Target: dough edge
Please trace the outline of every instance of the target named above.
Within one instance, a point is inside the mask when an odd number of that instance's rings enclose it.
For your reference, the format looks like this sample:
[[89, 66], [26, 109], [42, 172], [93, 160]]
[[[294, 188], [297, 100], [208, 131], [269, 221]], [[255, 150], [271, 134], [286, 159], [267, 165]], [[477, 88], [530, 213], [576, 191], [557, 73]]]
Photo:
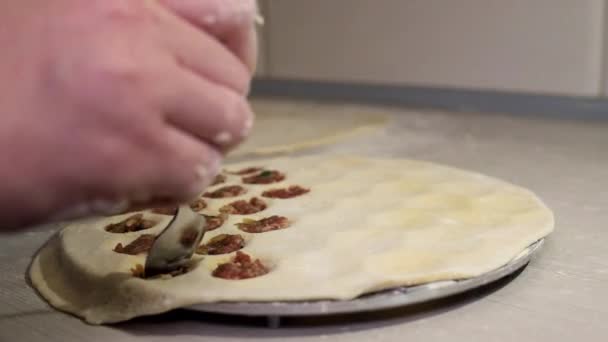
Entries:
[[335, 132], [330, 135], [320, 136], [313, 138], [292, 143], [279, 143], [269, 146], [251, 146], [245, 145], [236, 149], [228, 154], [226, 158], [257, 157], [261, 157], [275, 155], [286, 154], [326, 146], [344, 141], [345, 140], [352, 139], [373, 134], [389, 125], [391, 119], [389, 115], [378, 114], [376, 118], [370, 119], [365, 123], [358, 126]]
[[[134, 290], [136, 295], [123, 305], [113, 301], [101, 304], [92, 299], [89, 303], [75, 303], [70, 298], [75, 293], [79, 292], [88, 294], [95, 291], [95, 287], [83, 290], [80, 286], [74, 285], [73, 273], [81, 276], [78, 266], [69, 262], [70, 257], [66, 258], [62, 249], [60, 232], [51, 239], [38, 253], [33, 260], [28, 272], [33, 286], [43, 298], [58, 309], [81, 317], [90, 324], [100, 324], [121, 322], [135, 317], [156, 314], [179, 308], [210, 301], [201, 301], [200, 297], [186, 296], [172, 296], [154, 286], [139, 285], [143, 280], [131, 278], [122, 283], [116, 283], [114, 287], [105, 288], [99, 296], [103, 296], [109, 292], [111, 296], [113, 291]], [[398, 286], [414, 285], [439, 281], [460, 279], [474, 277], [501, 267], [517, 256], [529, 245], [551, 233], [554, 225], [554, 218], [553, 214], [536, 195], [528, 190], [497, 179], [476, 173], [427, 162], [422, 162], [428, 164], [490, 178], [527, 192], [550, 217], [545, 226], [537, 229], [536, 234], [528, 236], [521, 240], [517, 248], [509, 247], [513, 251], [508, 258], [503, 258], [493, 266], [477, 270], [470, 274], [464, 274], [444, 272], [437, 274], [428, 274], [417, 281], [405, 284], [397, 279], [363, 287], [359, 284], [354, 284], [353, 288], [337, 291], [329, 298], [324, 295], [310, 298], [306, 300], [321, 300], [325, 299], [346, 300], [354, 298], [366, 293]], [[139, 300], [151, 300], [142, 305], [130, 306], [130, 304]], [[251, 164], [251, 161], [229, 165], [229, 167], [237, 167]], [[46, 265], [59, 265], [68, 258], [68, 262], [55, 269]], [[233, 298], [233, 301], [252, 300], [252, 298]], [[305, 158], [335, 158], [330, 156], [304, 157]], [[96, 295], [85, 295], [86, 298], [95, 299]], [[408, 159], [386, 159], [392, 162]], [[274, 300], [282, 300], [279, 296]], [[380, 161], [384, 159], [372, 159]], [[115, 293], [115, 297], [121, 297]], [[98, 279], [88, 279], [94, 281]]]

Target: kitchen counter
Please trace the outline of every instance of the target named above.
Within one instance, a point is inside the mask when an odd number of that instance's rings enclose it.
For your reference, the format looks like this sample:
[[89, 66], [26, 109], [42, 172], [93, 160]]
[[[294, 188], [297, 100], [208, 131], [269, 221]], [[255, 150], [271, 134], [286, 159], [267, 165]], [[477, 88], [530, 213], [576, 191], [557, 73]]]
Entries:
[[[25, 272], [33, 253], [58, 229], [58, 225], [41, 227], [16, 235], [0, 236], [0, 341], [111, 341], [115, 342], [132, 341], [264, 341], [271, 340], [297, 342], [325, 340], [350, 342], [367, 341], [536, 341], [604, 341], [608, 333], [608, 167], [608, 122], [591, 122], [548, 119], [533, 119], [494, 114], [469, 114], [411, 110], [396, 107], [368, 108], [392, 114], [392, 124], [383, 131], [300, 153], [353, 154], [421, 159], [486, 173], [529, 188], [543, 198], [556, 214], [556, 230], [547, 240], [539, 255], [518, 275], [473, 292], [418, 307], [349, 317], [288, 320], [282, 329], [267, 329], [261, 320], [209, 315], [185, 311], [178, 311], [155, 317], [138, 319], [114, 326], [94, 327], [50, 308], [26, 285]], [[308, 111], [330, 112], [344, 108], [339, 104], [293, 102], [293, 109], [301, 108], [302, 116]], [[256, 111], [276, 110], [287, 103], [273, 100], [257, 100]]]

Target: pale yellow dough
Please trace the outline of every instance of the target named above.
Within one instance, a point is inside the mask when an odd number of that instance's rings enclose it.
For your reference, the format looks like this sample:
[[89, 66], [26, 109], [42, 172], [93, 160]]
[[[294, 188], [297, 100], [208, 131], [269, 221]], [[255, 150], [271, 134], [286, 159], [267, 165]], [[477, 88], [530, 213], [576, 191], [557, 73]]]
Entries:
[[[532, 192], [490, 177], [424, 162], [405, 160], [378, 160], [354, 157], [306, 157], [255, 161], [255, 165], [286, 171], [287, 179], [280, 184], [248, 186], [248, 193], [240, 197], [247, 199], [267, 189], [296, 184], [312, 188], [309, 194], [291, 199], [266, 199], [269, 209], [247, 217], [256, 219], [273, 215], [287, 216], [294, 224], [287, 229], [261, 234], [249, 234], [239, 231], [234, 224], [241, 221], [244, 216], [233, 216], [219, 229], [206, 234], [205, 241], [221, 233], [241, 233], [248, 241], [244, 251], [272, 267], [270, 274], [249, 280], [233, 281], [213, 278], [210, 271], [232, 256], [205, 257], [193, 272], [171, 279], [144, 280], [132, 277], [129, 270], [136, 264], [144, 262], [144, 256], [127, 256], [111, 251], [118, 242], [127, 243], [143, 233], [159, 233], [170, 217], [146, 213], [147, 217], [159, 220], [160, 224], [147, 231], [124, 234], [112, 234], [104, 231], [104, 225], [122, 220], [125, 216], [95, 219], [70, 225], [40, 251], [32, 263], [30, 274], [34, 287], [56, 308], [73, 313], [94, 324], [123, 321], [137, 316], [153, 314], [198, 303], [225, 301], [260, 301], [329, 299], [348, 300], [367, 292], [399, 286], [475, 277], [504, 265], [532, 243], [552, 232], [554, 221], [552, 213]], [[213, 214], [223, 204], [235, 199], [223, 199], [211, 203], [204, 213]], [[229, 176], [228, 184], [238, 183], [239, 177]], [[234, 170], [251, 164], [226, 166]]]
[[254, 103], [256, 117], [252, 132], [245, 143], [229, 154], [229, 157], [238, 157], [248, 155], [267, 155], [277, 153], [287, 153], [334, 143], [347, 138], [370, 133], [387, 125], [390, 115], [386, 112], [380, 112], [378, 108], [373, 109], [362, 106], [355, 106], [349, 105], [328, 107], [327, 111], [323, 110], [324, 105], [311, 103], [294, 106], [292, 101], [286, 102], [273, 101], [271, 106], [266, 106], [264, 101], [258, 101]]

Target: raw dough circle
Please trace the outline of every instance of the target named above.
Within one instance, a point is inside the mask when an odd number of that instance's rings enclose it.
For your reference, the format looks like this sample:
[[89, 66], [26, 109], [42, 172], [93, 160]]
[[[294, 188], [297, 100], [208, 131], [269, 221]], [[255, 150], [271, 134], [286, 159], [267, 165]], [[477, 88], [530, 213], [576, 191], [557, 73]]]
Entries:
[[[126, 216], [93, 219], [72, 224], [49, 242], [34, 259], [30, 271], [32, 283], [53, 306], [75, 314], [94, 324], [115, 322], [199, 303], [226, 301], [259, 301], [328, 299], [347, 300], [368, 292], [400, 286], [474, 277], [503, 266], [532, 243], [548, 235], [554, 229], [553, 213], [530, 191], [487, 176], [425, 162], [406, 160], [382, 160], [353, 157], [304, 157], [264, 160], [227, 166], [231, 170], [249, 166], [257, 166], [284, 171], [288, 177], [282, 183], [267, 185], [246, 185], [248, 193], [238, 198], [246, 199], [260, 195], [264, 190], [290, 185], [310, 187], [311, 193], [291, 199], [263, 199], [269, 204], [266, 210], [245, 217], [257, 219], [274, 215], [286, 216], [293, 222], [290, 228], [259, 234], [247, 234], [234, 227], [244, 216], [231, 216], [223, 226], [206, 234], [204, 242], [219, 234], [243, 234], [247, 241], [245, 252], [271, 266], [271, 273], [257, 278], [235, 281], [214, 278], [210, 274], [217, 264], [231, 259], [226, 255], [204, 257], [195, 271], [170, 279], [144, 280], [131, 276], [130, 268], [144, 261], [144, 255], [130, 256], [111, 251], [118, 242], [127, 243], [143, 233], [111, 234], [104, 230], [105, 225], [122, 220]], [[146, 216], [161, 223], [144, 233], [159, 233], [170, 217], [145, 212]], [[236, 199], [211, 200], [203, 213], [212, 214], [222, 205]], [[226, 185], [241, 182], [238, 176], [229, 175]]]
[[256, 120], [251, 134], [245, 142], [235, 150], [229, 154], [229, 157], [241, 157], [247, 155], [268, 155], [276, 153], [287, 153], [334, 143], [343, 139], [372, 132], [387, 125], [389, 120], [389, 114], [370, 107], [346, 105], [340, 107], [332, 106], [331, 112], [322, 105], [311, 103], [294, 106], [292, 101], [285, 103], [273, 101], [273, 106], [264, 106], [264, 102], [256, 101], [254, 105], [256, 114]]

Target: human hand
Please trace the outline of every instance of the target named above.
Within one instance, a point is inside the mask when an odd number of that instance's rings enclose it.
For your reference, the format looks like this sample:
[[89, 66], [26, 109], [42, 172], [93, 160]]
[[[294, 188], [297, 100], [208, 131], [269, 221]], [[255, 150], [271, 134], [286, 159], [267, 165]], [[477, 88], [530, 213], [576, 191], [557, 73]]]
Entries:
[[212, 34], [228, 47], [241, 61], [247, 65], [250, 70], [254, 71], [257, 63], [257, 36], [255, 27], [251, 24], [261, 17], [258, 14], [257, 2], [254, 0], [160, 0], [158, 1], [194, 25], [203, 30]]
[[[252, 113], [246, 101], [255, 55], [251, 33], [253, 14], [239, 16], [239, 27], [222, 20], [206, 26], [205, 13], [184, 12], [186, 1], [172, 0], [154, 1], [104, 0], [85, 1], [74, 0], [24, 1], [0, 3], [0, 151], [4, 161], [0, 167], [0, 211], [6, 225], [13, 227], [40, 222], [53, 217], [69, 218], [93, 214], [115, 213], [129, 206], [186, 201], [202, 191], [212, 180], [219, 168], [222, 152], [234, 147], [247, 135], [252, 123]], [[219, 0], [200, 1], [209, 5]]]

